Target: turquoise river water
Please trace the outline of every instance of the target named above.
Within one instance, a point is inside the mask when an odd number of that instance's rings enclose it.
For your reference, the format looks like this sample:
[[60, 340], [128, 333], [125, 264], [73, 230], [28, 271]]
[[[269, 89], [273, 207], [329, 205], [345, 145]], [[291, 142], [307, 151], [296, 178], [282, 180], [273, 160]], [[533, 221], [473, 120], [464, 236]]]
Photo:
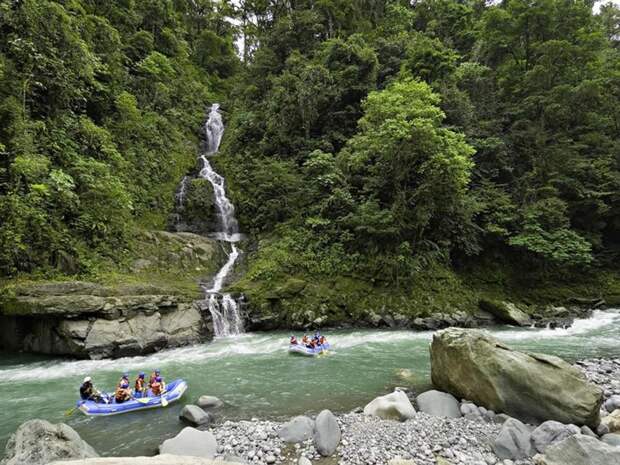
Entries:
[[[163, 439], [175, 435], [183, 426], [177, 418], [184, 403], [194, 402], [201, 394], [215, 395], [225, 401], [226, 406], [218, 412], [219, 419], [263, 418], [282, 419], [298, 414], [313, 413], [325, 408], [341, 413], [364, 404], [395, 386], [404, 384], [397, 374], [400, 369], [409, 369], [414, 375], [413, 387], [417, 392], [430, 386], [430, 365], [428, 348], [433, 332], [354, 330], [327, 333], [333, 349], [328, 356], [312, 359], [290, 356], [286, 351], [289, 334], [276, 332], [247, 334], [202, 345], [166, 351], [151, 355], [113, 360], [72, 360], [0, 353], [0, 456], [8, 437], [22, 422], [36, 417], [56, 422], [66, 421], [102, 455], [130, 455], [153, 454]], [[77, 412], [68, 418], [63, 413], [74, 405], [80, 382], [85, 375], [93, 376], [96, 387], [110, 389], [124, 370], [134, 375], [139, 370], [149, 371], [159, 367], [168, 381], [182, 376], [189, 382], [189, 389], [181, 402], [161, 409], [109, 417], [89, 418]], [[557, 355], [569, 361], [590, 357], [620, 357], [620, 310], [595, 311], [592, 318], [579, 320], [569, 329], [499, 328], [491, 330], [499, 339], [516, 348]]]

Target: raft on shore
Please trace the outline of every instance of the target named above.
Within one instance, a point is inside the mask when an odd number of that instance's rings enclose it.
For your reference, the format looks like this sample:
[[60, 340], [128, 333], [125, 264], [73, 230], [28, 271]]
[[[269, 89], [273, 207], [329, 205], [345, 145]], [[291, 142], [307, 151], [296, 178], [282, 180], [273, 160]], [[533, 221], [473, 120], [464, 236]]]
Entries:
[[[85, 401], [81, 400], [77, 401], [77, 408], [86, 415], [91, 416], [108, 416], [137, 411], [162, 407], [162, 399], [164, 399], [169, 403], [177, 401], [181, 398], [187, 389], [187, 383], [181, 379], [177, 379], [168, 384], [164, 393], [160, 396], [148, 396], [141, 398], [129, 400], [121, 403], [117, 403], [113, 400], [109, 403], [97, 402], [90, 400]], [[108, 399], [114, 399], [114, 394], [107, 394]]]
[[293, 344], [289, 345], [289, 350], [288, 348], [289, 353], [293, 354], [297, 354], [307, 356], [317, 356], [326, 351], [330, 348], [330, 343], [319, 345], [313, 348], [304, 346], [303, 344]]

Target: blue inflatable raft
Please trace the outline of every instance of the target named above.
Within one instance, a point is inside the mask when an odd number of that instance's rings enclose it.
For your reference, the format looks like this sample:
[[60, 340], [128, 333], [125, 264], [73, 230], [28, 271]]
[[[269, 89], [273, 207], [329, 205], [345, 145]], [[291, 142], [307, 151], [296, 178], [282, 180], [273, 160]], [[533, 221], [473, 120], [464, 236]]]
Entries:
[[317, 356], [326, 351], [330, 348], [330, 343], [325, 343], [327, 344], [320, 345], [316, 347], [312, 348], [307, 347], [302, 344], [293, 344], [289, 345], [289, 353], [302, 355], [307, 356]]
[[178, 379], [167, 384], [165, 393], [161, 396], [149, 396], [150, 390], [145, 397], [120, 403], [115, 403], [113, 394], [103, 395], [107, 398], [112, 399], [110, 403], [96, 402], [91, 400], [85, 401], [81, 400], [77, 401], [77, 408], [86, 415], [91, 416], [106, 416], [162, 407], [162, 398], [171, 403], [179, 400], [183, 395], [187, 389], [187, 384], [183, 379]]

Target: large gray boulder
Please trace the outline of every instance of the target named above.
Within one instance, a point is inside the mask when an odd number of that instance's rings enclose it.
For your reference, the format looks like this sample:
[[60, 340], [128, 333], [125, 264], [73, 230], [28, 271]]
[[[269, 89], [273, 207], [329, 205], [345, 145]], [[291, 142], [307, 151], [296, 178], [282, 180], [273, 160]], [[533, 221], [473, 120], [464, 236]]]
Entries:
[[461, 412], [459, 403], [455, 397], [448, 393], [435, 390], [431, 390], [423, 393], [416, 397], [416, 401], [419, 411], [429, 414], [429, 415], [442, 417], [457, 418], [461, 417]]
[[341, 438], [341, 430], [336, 418], [330, 410], [322, 410], [316, 418], [315, 422], [314, 441], [314, 445], [317, 451], [323, 456], [331, 456], [336, 450]]
[[159, 447], [160, 454], [167, 454], [208, 458], [213, 458], [217, 451], [217, 442], [215, 436], [211, 433], [207, 431], [201, 431], [191, 427], [186, 427], [176, 436], [163, 442]]
[[479, 305], [482, 310], [492, 314], [498, 321], [506, 323], [521, 326], [527, 326], [531, 324], [531, 320], [529, 315], [512, 303], [508, 302], [497, 301], [482, 299], [479, 303]]
[[77, 432], [66, 424], [53, 424], [44, 420], [35, 419], [23, 423], [9, 439], [6, 446], [5, 457], [0, 461], [1, 465], [45, 465], [56, 460], [66, 460], [99, 457], [92, 447], [80, 438]]
[[313, 420], [305, 416], [297, 416], [282, 426], [278, 432], [279, 438], [286, 442], [293, 443], [299, 443], [312, 438], [313, 436], [315, 424]]
[[510, 348], [483, 331], [450, 328], [434, 334], [430, 350], [431, 356], [431, 374], [433, 383], [437, 389], [449, 392], [459, 398], [466, 398], [478, 405], [497, 412], [504, 412], [512, 416], [537, 423], [554, 420], [567, 424], [587, 425], [593, 428], [599, 424], [599, 412], [603, 397], [602, 389], [587, 382], [583, 373], [557, 357], [519, 352]]
[[538, 465], [620, 465], [620, 454], [618, 448], [611, 446], [591, 437], [583, 435], [568, 436], [568, 438], [547, 448], [545, 454], [535, 456], [535, 463]]
[[70, 461], [61, 461], [55, 462], [49, 465], [238, 465], [238, 463], [229, 461], [215, 460], [197, 457], [165, 454], [152, 457], [113, 457], [89, 459]]
[[551, 445], [566, 439], [567, 437], [581, 433], [581, 429], [574, 425], [567, 425], [551, 420], [552, 421], [547, 421], [538, 426], [531, 434], [531, 438], [532, 444], [537, 451], [542, 453]]
[[196, 405], [189, 404], [184, 406], [180, 414], [180, 418], [185, 421], [195, 426], [208, 424], [211, 420], [210, 415]]
[[413, 418], [415, 416], [416, 412], [409, 399], [405, 393], [401, 391], [394, 391], [393, 393], [378, 397], [365, 406], [363, 413], [366, 415], [375, 416], [383, 419], [387, 419], [403, 421]]
[[531, 437], [529, 429], [523, 423], [518, 420], [512, 418], [505, 421], [501, 429], [492, 446], [494, 451], [497, 456], [503, 459], [523, 459], [531, 456], [534, 452], [531, 442]]

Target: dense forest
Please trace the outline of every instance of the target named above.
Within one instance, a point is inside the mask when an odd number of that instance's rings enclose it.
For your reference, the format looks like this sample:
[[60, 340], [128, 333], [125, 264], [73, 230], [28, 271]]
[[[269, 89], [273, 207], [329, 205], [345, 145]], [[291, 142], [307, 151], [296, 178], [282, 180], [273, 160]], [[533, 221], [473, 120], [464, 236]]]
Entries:
[[222, 153], [215, 162], [224, 175], [243, 230], [249, 236], [245, 275], [237, 286], [259, 300], [282, 288], [298, 292], [312, 282], [320, 295], [344, 282], [409, 293], [411, 289], [492, 273], [502, 286], [502, 275], [554, 280], [616, 272], [620, 251], [620, 9], [611, 3], [595, 9], [592, 1], [555, 0], [486, 2], [478, 0], [246, 0], [238, 2], [199, 0], [65, 0], [0, 1], [0, 273], [7, 277], [27, 273], [89, 274], [105, 263], [120, 263], [136, 230], [165, 227], [179, 179], [194, 168], [200, 129], [208, 103], [220, 101], [227, 124]]

